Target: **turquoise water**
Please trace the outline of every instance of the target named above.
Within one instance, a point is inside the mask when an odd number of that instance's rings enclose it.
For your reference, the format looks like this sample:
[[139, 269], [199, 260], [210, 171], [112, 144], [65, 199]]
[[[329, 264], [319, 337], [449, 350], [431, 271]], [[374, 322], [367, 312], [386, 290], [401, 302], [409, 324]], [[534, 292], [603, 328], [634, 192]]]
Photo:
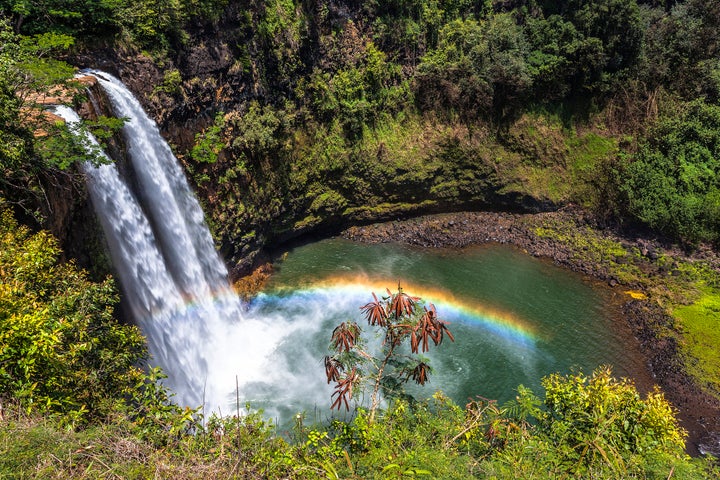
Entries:
[[384, 293], [384, 287], [395, 289], [399, 281], [407, 293], [420, 296], [436, 305], [439, 317], [449, 322], [456, 342], [446, 341], [429, 354], [434, 372], [425, 387], [410, 389], [413, 395], [425, 397], [440, 389], [461, 405], [478, 395], [503, 402], [515, 396], [517, 385], [522, 384], [540, 393], [540, 378], [553, 372], [568, 373], [579, 369], [587, 373], [604, 364], [611, 365], [616, 376], [633, 376], [642, 371], [634, 345], [616, 308], [611, 289], [589, 283], [580, 276], [511, 248], [500, 246], [484, 246], [459, 250], [421, 249], [392, 244], [366, 245], [336, 238], [293, 248], [275, 267], [275, 272], [264, 291], [250, 304], [250, 315], [256, 318], [278, 317], [292, 331], [273, 352], [273, 364], [288, 370], [285, 385], [291, 378], [299, 381], [296, 390], [259, 384], [245, 390], [249, 397], [267, 406], [282, 398], [284, 414], [302, 410], [327, 408], [332, 389], [325, 382], [321, 361], [327, 353], [332, 328], [348, 318], [363, 322], [359, 307], [371, 300], [371, 292]]

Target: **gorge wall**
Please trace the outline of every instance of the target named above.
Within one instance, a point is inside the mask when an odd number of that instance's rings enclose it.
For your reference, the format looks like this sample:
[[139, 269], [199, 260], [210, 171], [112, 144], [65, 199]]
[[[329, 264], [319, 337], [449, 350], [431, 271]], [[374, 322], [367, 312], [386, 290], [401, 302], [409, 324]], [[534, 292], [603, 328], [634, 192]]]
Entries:
[[[488, 124], [402, 113], [414, 102], [412, 89], [406, 84], [414, 67], [412, 61], [399, 51], [397, 78], [386, 78], [377, 92], [363, 92], [370, 102], [387, 94], [397, 96], [395, 115], [371, 118], [355, 127], [353, 120], [366, 118], [373, 112], [340, 99], [337, 113], [317, 107], [318, 88], [335, 88], [344, 72], [361, 72], [377, 61], [378, 68], [390, 71], [395, 65], [372, 45], [373, 32], [359, 5], [331, 5], [322, 17], [308, 12], [297, 12], [302, 21], [268, 33], [260, 20], [262, 12], [233, 3], [217, 21], [188, 27], [188, 37], [163, 53], [149, 54], [121, 47], [88, 49], [75, 54], [70, 62], [81, 68], [98, 68], [117, 76], [133, 91], [156, 122], [181, 161], [205, 209], [217, 243], [236, 274], [246, 273], [259, 250], [304, 234], [333, 232], [350, 225], [427, 213], [479, 208], [521, 211], [551, 210], [567, 199], [529, 190], [513, 169], [535, 155], [537, 146], [531, 144], [528, 151], [510, 134], [512, 148], [496, 143], [496, 131]], [[512, 158], [513, 168], [498, 163], [498, 157]], [[196, 147], [215, 134], [205, 151]], [[406, 85], [398, 89], [391, 83]]]

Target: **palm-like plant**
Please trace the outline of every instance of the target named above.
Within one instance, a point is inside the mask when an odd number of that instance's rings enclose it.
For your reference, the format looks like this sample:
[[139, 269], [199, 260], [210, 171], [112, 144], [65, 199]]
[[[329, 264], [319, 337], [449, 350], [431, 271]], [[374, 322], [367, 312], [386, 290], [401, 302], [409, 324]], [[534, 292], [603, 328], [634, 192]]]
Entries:
[[342, 377], [342, 373], [344, 370], [344, 366], [340, 361], [335, 358], [327, 355], [324, 359], [325, 371], [326, 369], [327, 382], [329, 383], [332, 381], [339, 382]]
[[360, 334], [360, 327], [354, 322], [343, 322], [333, 330], [331, 340], [333, 349], [339, 352], [349, 352], [355, 345]]
[[[419, 351], [426, 352], [430, 349], [430, 340], [436, 346], [441, 343], [445, 335], [455, 341], [445, 322], [439, 319], [434, 305], [424, 306], [422, 314], [417, 309], [422, 299], [406, 294], [398, 283], [398, 292], [394, 293], [387, 289], [387, 295], [379, 299], [373, 291], [372, 300], [359, 308], [370, 326], [380, 330], [384, 339], [380, 354], [374, 356], [364, 349], [360, 327], [355, 322], [344, 322], [334, 329], [331, 338], [331, 348], [336, 354], [324, 358], [327, 381], [336, 383], [331, 409], [344, 406], [348, 409], [354, 390], [363, 379], [372, 383], [370, 421], [373, 421], [380, 401], [380, 390], [390, 384], [399, 385], [411, 380], [423, 386], [427, 381], [431, 372], [429, 364], [418, 356]], [[399, 346], [408, 341], [412, 354], [401, 353]], [[393, 394], [386, 389], [385, 395]]]
[[366, 319], [371, 326], [378, 326], [382, 328], [387, 326], [388, 313], [384, 304], [379, 301], [375, 293], [372, 292], [373, 299], [374, 300], [364, 305], [361, 309], [365, 314]]
[[398, 286], [398, 294], [393, 294], [388, 288], [386, 290], [389, 296], [388, 313], [392, 313], [397, 319], [405, 315], [412, 316], [414, 312], [415, 305], [421, 299], [418, 297], [413, 297], [405, 293], [399, 283]]
[[409, 374], [409, 377], [413, 379], [416, 383], [420, 385], [424, 385], [427, 381], [431, 370], [430, 366], [426, 363], [421, 361], [417, 364]]
[[343, 403], [348, 411], [349, 409], [349, 399], [351, 399], [354, 386], [359, 383], [360, 377], [356, 368], [353, 368], [348, 374], [338, 380], [332, 397], [336, 397], [330, 409], [338, 408], [339, 410]]
[[447, 322], [438, 319], [436, 309], [434, 305], [430, 302], [429, 307], [431, 308], [424, 307], [425, 312], [413, 329], [411, 333], [410, 344], [413, 353], [417, 353], [420, 346], [423, 353], [429, 351], [429, 340], [432, 340], [435, 346], [440, 344], [445, 334], [454, 342], [454, 337], [447, 327]]

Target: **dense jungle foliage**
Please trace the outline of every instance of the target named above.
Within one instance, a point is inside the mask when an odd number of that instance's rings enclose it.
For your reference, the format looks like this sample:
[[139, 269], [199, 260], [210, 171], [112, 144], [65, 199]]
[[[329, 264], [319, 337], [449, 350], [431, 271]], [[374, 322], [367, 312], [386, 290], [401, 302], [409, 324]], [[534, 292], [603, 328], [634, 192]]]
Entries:
[[[180, 138], [177, 146], [209, 210], [217, 238], [236, 261], [244, 245], [258, 246], [308, 229], [364, 219], [391, 218], [403, 214], [501, 204], [531, 210], [574, 202], [593, 209], [612, 223], [644, 224], [689, 246], [717, 240], [717, 196], [714, 181], [717, 165], [717, 103], [720, 99], [719, 8], [713, 1], [632, 1], [608, 0], [549, 2], [534, 0], [503, 1], [271, 2], [178, 1], [124, 2], [1, 2], [0, 10], [5, 18], [3, 57], [36, 78], [27, 86], [5, 67], [3, 124], [5, 156], [27, 149], [27, 130], [12, 111], [23, 101], [12, 94], [68, 74], [54, 58], [74, 59], [73, 55], [103, 45], [144, 52], [162, 71], [162, 81], [148, 92], [146, 102], [163, 111], [171, 104], [188, 106], [167, 115], [198, 118], [194, 145]], [[27, 177], [31, 154], [26, 162], [2, 161], [7, 174]]]
[[[461, 409], [439, 394], [424, 402], [395, 401], [375, 418], [360, 409], [352, 422], [305, 426], [301, 415], [293, 431], [279, 432], [255, 413], [241, 418], [205, 419], [167, 404], [168, 394], [156, 383], [162, 372], [141, 370], [146, 353], [139, 332], [113, 318], [117, 296], [110, 280], [92, 282], [72, 263], [63, 262], [56, 240], [37, 228], [51, 228], [64, 211], [52, 191], [79, 197], [81, 179], [74, 164], [87, 158], [62, 125], [57, 125], [36, 107], [40, 97], [58, 95], [53, 86], [71, 81], [78, 59], [113, 51], [128, 61], [147, 58], [161, 73], [161, 80], [146, 93], [145, 103], [164, 119], [198, 117], [191, 141], [179, 141], [175, 147], [196, 186], [218, 240], [234, 261], [260, 246], [303, 232], [349, 222], [392, 218], [422, 212], [484, 207], [536, 210], [578, 203], [611, 225], [644, 227], [689, 249], [720, 241], [720, 3], [709, 0], [432, 0], [345, 1], [245, 0], [0, 0], [0, 195], [3, 199], [0, 236], [0, 476], [31, 478], [161, 477], [322, 478], [474, 477], [708, 478], [719, 473], [707, 462], [686, 457], [674, 411], [657, 391], [643, 400], [631, 384], [613, 379], [608, 371], [545, 378], [543, 397], [519, 387], [516, 401], [504, 406], [480, 398]], [[714, 331], [718, 286], [703, 276], [675, 309], [694, 359], [714, 350], [692, 341]], [[103, 119], [88, 125], [102, 137], [112, 133], [113, 123]], [[718, 373], [697, 370], [704, 385], [719, 386]]]

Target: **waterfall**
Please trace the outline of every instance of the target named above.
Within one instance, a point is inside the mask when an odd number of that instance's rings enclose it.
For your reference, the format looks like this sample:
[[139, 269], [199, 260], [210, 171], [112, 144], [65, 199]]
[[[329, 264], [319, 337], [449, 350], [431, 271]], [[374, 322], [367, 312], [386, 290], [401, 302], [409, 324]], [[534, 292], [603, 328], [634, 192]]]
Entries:
[[229, 289], [227, 270], [217, 255], [211, 235], [205, 223], [203, 213], [187, 182], [179, 163], [162, 137], [155, 122], [149, 118], [133, 95], [120, 81], [105, 73], [89, 71], [96, 77], [106, 93], [117, 117], [127, 119], [122, 131], [127, 147], [128, 157], [136, 174], [142, 203], [146, 211], [171, 274], [180, 290], [194, 301]]
[[[146, 336], [153, 363], [162, 366], [168, 376], [166, 384], [175, 395], [174, 401], [180, 405], [194, 407], [211, 405], [224, 395], [208, 384], [209, 361], [218, 332], [225, 326], [236, 322], [242, 316], [241, 303], [229, 284], [227, 270], [216, 251], [202, 211], [185, 178], [177, 160], [159, 133], [157, 126], [145, 113], [136, 98], [116, 79], [102, 72], [91, 72], [105, 90], [116, 116], [127, 119], [122, 131], [128, 150], [128, 158], [137, 180], [137, 192], [133, 192], [112, 163], [96, 166], [86, 162], [81, 168], [86, 176], [92, 203], [102, 226], [125, 301], [134, 319]], [[94, 151], [102, 150], [89, 132], [78, 129], [80, 118], [69, 107], [56, 107], [56, 113], [65, 119], [81, 140]]]
[[[322, 366], [307, 347], [318, 334], [323, 307], [302, 305], [289, 312], [258, 311], [254, 306], [248, 314], [229, 283], [227, 270], [216, 251], [201, 209], [187, 182], [179, 163], [160, 134], [157, 125], [147, 115], [129, 90], [118, 80], [103, 72], [90, 71], [105, 91], [115, 115], [126, 120], [122, 130], [134, 183], [129, 185], [110, 161], [99, 166], [88, 163], [81, 166], [86, 177], [92, 203], [102, 226], [125, 303], [134, 320], [146, 336], [152, 364], [160, 366], [168, 376], [165, 383], [174, 394], [173, 401], [182, 406], [203, 407], [205, 413], [233, 414], [248, 401], [254, 408], [263, 407], [267, 415], [285, 421], [293, 411], [300, 411], [308, 405], [325, 404], [331, 392], [323, 380]], [[56, 113], [64, 118], [84, 144], [95, 153], [102, 150], [86, 129], [78, 128], [80, 118], [71, 108], [56, 106]]]

